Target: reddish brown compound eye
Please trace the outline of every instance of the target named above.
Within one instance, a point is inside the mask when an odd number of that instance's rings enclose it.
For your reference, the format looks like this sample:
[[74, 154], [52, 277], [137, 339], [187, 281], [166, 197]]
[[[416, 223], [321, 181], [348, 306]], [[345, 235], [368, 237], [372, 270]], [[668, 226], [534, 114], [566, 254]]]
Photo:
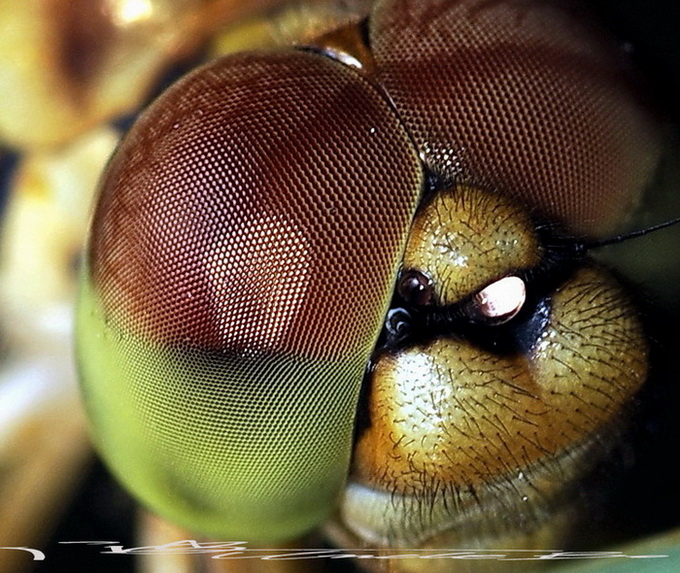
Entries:
[[510, 0], [483, 2], [476, 0], [443, 1], [385, 0], [378, 3], [372, 17], [371, 38], [380, 82], [385, 86], [430, 168], [438, 174], [512, 195], [549, 219], [558, 221], [577, 234], [610, 235], [634, 207], [657, 162], [661, 144], [657, 120], [626, 56], [607, 32], [593, 24], [585, 7], [576, 2]]
[[351, 69], [312, 53], [292, 52], [240, 54], [205, 66], [174, 85], [143, 115], [124, 140], [104, 176], [92, 227], [79, 311], [79, 359], [86, 398], [100, 450], [122, 480], [156, 511], [187, 527], [220, 536], [267, 540], [291, 537], [314, 526], [330, 510], [347, 473], [354, 415], [363, 370], [378, 336], [421, 185], [421, 168], [414, 148], [381, 92]]

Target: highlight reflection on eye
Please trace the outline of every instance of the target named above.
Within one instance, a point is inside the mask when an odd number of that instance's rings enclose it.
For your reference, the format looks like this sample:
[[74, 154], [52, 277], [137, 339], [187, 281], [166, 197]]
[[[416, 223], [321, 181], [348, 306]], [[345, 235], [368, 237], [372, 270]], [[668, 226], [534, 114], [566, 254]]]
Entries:
[[[122, 482], [153, 510], [183, 526], [208, 535], [269, 543], [292, 539], [326, 523], [336, 544], [390, 547], [518, 547], [560, 544], [577, 513], [570, 504], [581, 481], [606, 457], [621, 432], [648, 371], [648, 347], [638, 313], [616, 276], [568, 245], [567, 237], [608, 237], [625, 222], [653, 174], [661, 144], [656, 117], [614, 41], [582, 15], [559, 2], [381, 0], [366, 19], [306, 50], [241, 53], [212, 62], [181, 79], [150, 107], [126, 136], [102, 179], [82, 279], [78, 323], [79, 364], [87, 406], [100, 451]], [[348, 38], [347, 52], [367, 59], [360, 69], [341, 63], [342, 38]]]
[[498, 280], [483, 289], [474, 296], [474, 307], [475, 315], [483, 320], [493, 321], [497, 323], [505, 322], [513, 318], [522, 308], [526, 299], [526, 289], [524, 281], [520, 277], [510, 276]]

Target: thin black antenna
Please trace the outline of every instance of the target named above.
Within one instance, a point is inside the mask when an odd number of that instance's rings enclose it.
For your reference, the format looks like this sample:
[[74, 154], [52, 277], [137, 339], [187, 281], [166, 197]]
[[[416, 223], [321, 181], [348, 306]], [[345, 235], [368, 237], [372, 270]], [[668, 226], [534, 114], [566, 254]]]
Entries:
[[680, 217], [673, 219], [647, 228], [605, 239], [594, 241], [589, 241], [585, 242], [580, 245], [581, 249], [588, 250], [622, 242], [631, 239], [646, 235], [648, 234], [674, 225], [680, 223]]

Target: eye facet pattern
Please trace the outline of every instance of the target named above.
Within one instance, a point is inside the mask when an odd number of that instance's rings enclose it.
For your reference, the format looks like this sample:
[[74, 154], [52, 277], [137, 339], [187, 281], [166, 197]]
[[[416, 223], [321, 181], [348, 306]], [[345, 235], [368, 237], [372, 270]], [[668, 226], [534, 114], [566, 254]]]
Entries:
[[640, 202], [640, 194], [654, 173], [662, 143], [658, 118], [648, 94], [644, 91], [630, 62], [617, 41], [589, 16], [588, 7], [577, 2], [506, 0], [491, 3], [483, 0], [384, 0], [377, 3], [371, 17], [371, 39], [380, 83], [386, 88], [430, 169], [442, 176], [500, 190], [580, 235], [606, 236], [616, 231]]
[[354, 413], [363, 372], [380, 330], [409, 225], [421, 188], [421, 169], [409, 139], [382, 95], [356, 72], [315, 54], [292, 52], [237, 55], [212, 63], [181, 80], [148, 109], [125, 138], [102, 180], [83, 279], [79, 317], [79, 359], [86, 401], [101, 452], [122, 480], [153, 509], [187, 527], [212, 534], [269, 540], [294, 535], [315, 526], [332, 507], [348, 470]]

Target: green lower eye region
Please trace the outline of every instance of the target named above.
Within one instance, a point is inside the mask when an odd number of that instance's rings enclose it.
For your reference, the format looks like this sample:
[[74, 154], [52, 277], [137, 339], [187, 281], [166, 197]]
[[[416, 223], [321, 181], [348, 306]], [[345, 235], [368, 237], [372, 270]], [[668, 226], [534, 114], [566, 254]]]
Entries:
[[[166, 518], [193, 531], [216, 536], [265, 542], [294, 537], [316, 526], [330, 511], [346, 475], [356, 396], [348, 389], [358, 385], [347, 373], [347, 363], [269, 355], [233, 356], [194, 349], [165, 347], [119, 331], [104, 314], [96, 293], [86, 278], [82, 286], [78, 316], [78, 358], [86, 404], [99, 450], [119, 479], [145, 504]], [[340, 424], [317, 414], [332, 405], [340, 414]], [[315, 401], [304, 400], [305, 393], [315, 395]], [[291, 372], [295, 372], [296, 384], [291, 384]], [[252, 383], [246, 392], [244, 379]], [[321, 383], [330, 378], [335, 384]]]

